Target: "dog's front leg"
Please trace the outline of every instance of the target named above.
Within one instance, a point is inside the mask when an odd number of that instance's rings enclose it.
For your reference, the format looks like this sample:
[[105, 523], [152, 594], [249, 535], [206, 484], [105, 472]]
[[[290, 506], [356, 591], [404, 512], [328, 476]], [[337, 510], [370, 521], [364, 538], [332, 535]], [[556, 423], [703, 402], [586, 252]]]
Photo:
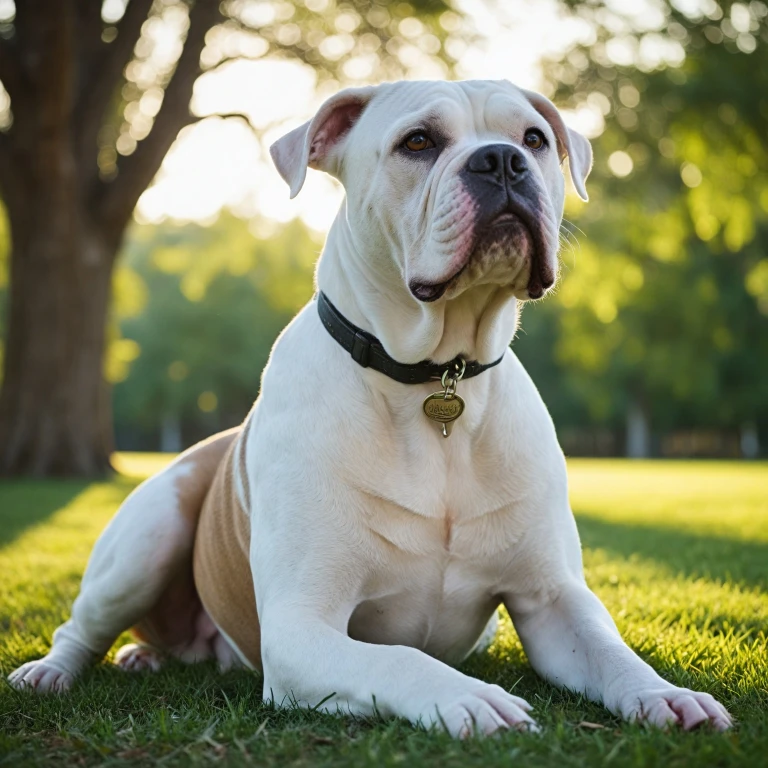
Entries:
[[565, 585], [552, 599], [539, 603], [510, 596], [505, 602], [532, 666], [543, 677], [557, 686], [584, 693], [592, 700], [603, 703], [611, 712], [629, 720], [642, 720], [655, 725], [681, 724], [687, 730], [707, 722], [720, 731], [730, 727], [731, 719], [726, 709], [709, 694], [676, 687], [663, 679], [625, 644], [605, 607], [583, 582], [575, 580]]
[[260, 611], [262, 626], [262, 656], [264, 672], [264, 698], [284, 707], [293, 705], [365, 716], [377, 713], [384, 716], [399, 716], [426, 727], [444, 728], [454, 736], [463, 737], [476, 731], [488, 734], [504, 728], [536, 728], [528, 712], [532, 708], [522, 699], [510, 694], [498, 686], [488, 684], [467, 676], [418, 650], [403, 646], [376, 645], [353, 640], [346, 633], [345, 622], [336, 621], [288, 600]]

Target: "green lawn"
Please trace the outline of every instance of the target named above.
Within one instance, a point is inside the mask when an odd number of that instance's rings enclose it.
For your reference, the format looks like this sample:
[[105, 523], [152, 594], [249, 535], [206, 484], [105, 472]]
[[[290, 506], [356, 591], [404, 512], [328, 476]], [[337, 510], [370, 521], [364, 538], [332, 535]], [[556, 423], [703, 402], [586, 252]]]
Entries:
[[[233, 672], [220, 677], [210, 665], [187, 668], [173, 663], [160, 673], [128, 676], [104, 664], [85, 676], [68, 697], [40, 697], [0, 684], [0, 765], [145, 765], [156, 760], [167, 766], [212, 763], [274, 765], [572, 766], [684, 766], [767, 765], [768, 753], [768, 464], [640, 462], [576, 460], [570, 462], [572, 501], [579, 520], [589, 583], [605, 602], [631, 646], [674, 683], [709, 691], [723, 701], [739, 721], [731, 734], [663, 732], [620, 723], [601, 708], [541, 683], [530, 670], [509, 620], [489, 653], [464, 665], [473, 674], [511, 689], [532, 703], [543, 734], [508, 733], [499, 738], [459, 742], [397, 722], [357, 721], [312, 713], [275, 711], [261, 704], [261, 679], [252, 673]], [[124, 475], [108, 483], [46, 482], [0, 483], [0, 671], [4, 677], [18, 664], [45, 654], [53, 629], [66, 617], [93, 541], [125, 495], [145, 475], [163, 465], [162, 456], [121, 456]]]

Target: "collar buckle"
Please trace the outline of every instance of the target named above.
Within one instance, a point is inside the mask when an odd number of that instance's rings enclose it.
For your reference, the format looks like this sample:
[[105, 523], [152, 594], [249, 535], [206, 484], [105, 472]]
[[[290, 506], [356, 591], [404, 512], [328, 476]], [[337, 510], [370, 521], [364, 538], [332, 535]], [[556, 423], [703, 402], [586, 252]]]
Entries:
[[355, 333], [352, 348], [350, 351], [351, 356], [361, 367], [368, 368], [370, 361], [370, 351], [371, 341], [359, 331]]

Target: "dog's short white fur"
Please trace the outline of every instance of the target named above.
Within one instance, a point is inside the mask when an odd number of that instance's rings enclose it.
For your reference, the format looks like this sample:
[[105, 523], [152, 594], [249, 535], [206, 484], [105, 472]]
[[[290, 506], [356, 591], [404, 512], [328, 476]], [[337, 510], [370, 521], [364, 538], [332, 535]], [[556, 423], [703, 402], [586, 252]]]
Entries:
[[[530, 706], [522, 698], [461, 673], [453, 667], [493, 632], [498, 605], [506, 606], [533, 668], [550, 683], [583, 693], [624, 718], [691, 728], [706, 722], [725, 730], [732, 723], [726, 709], [708, 694], [681, 689], [665, 681], [624, 643], [607, 611], [585, 583], [578, 532], [569, 506], [566, 467], [549, 415], [532, 381], [508, 347], [517, 327], [519, 301], [542, 293], [554, 279], [565, 186], [560, 164], [567, 157], [575, 189], [583, 198], [592, 156], [588, 141], [565, 126], [550, 101], [502, 81], [396, 83], [342, 91], [324, 104], [315, 118], [278, 141], [272, 149], [277, 168], [297, 195], [309, 166], [335, 175], [347, 191], [317, 268], [317, 284], [349, 320], [378, 337], [390, 355], [400, 362], [448, 361], [459, 355], [486, 363], [504, 355], [502, 364], [458, 385], [467, 408], [446, 440], [420, 407], [435, 385], [404, 385], [356, 364], [322, 327], [314, 301], [304, 308], [275, 343], [258, 400], [243, 426], [191, 449], [129, 496], [96, 544], [69, 621], [57, 630], [48, 656], [21, 666], [10, 678], [14, 686], [65, 691], [86, 666], [105, 654], [120, 632], [138, 623], [174, 591], [169, 585], [190, 562], [195, 527], [182, 506], [201, 503], [224, 451], [235, 441], [246, 477], [235, 467], [235, 490], [251, 521], [250, 563], [260, 625], [265, 697], [280, 705], [295, 704], [357, 714], [396, 715], [461, 736], [511, 727], [535, 727]], [[466, 169], [474, 153], [493, 144], [522, 156], [535, 219], [508, 218], [498, 237], [482, 240], [493, 224], [483, 220], [483, 200], [468, 192]], [[166, 647], [130, 646], [118, 653], [118, 664], [131, 670], [159, 665], [162, 653], [193, 661], [213, 656], [225, 667], [242, 663], [243, 655], [203, 611]], [[403, 143], [419, 131], [436, 147], [414, 152]], [[443, 286], [433, 302], [418, 299], [419, 286]], [[537, 149], [525, 137], [533, 128], [545, 139]]]

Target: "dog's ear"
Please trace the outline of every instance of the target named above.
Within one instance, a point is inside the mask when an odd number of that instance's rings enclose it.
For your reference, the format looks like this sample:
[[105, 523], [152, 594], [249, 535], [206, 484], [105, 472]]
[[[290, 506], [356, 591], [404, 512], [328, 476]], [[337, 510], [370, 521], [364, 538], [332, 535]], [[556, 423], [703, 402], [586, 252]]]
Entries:
[[532, 91], [521, 89], [523, 93], [532, 105], [547, 121], [554, 131], [558, 145], [558, 150], [561, 161], [567, 156], [569, 163], [570, 174], [575, 188], [580, 198], [584, 201], [588, 200], [585, 183], [592, 166], [593, 155], [590, 143], [583, 135], [565, 125], [559, 112], [553, 103], [545, 97]]
[[295, 197], [302, 188], [308, 167], [334, 174], [337, 167], [341, 149], [345, 138], [373, 96], [375, 86], [344, 89], [325, 101], [313, 119], [298, 127], [276, 141], [270, 148], [272, 159], [281, 176], [289, 185], [291, 198]]

